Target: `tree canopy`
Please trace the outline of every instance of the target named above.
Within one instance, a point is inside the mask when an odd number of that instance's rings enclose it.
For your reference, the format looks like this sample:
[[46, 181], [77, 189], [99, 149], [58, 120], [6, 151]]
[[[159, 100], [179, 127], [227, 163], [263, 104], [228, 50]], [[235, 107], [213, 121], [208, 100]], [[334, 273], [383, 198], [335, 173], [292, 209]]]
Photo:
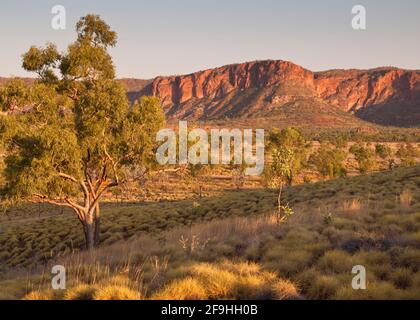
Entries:
[[308, 155], [307, 155], [309, 147], [305, 138], [300, 131], [292, 127], [288, 127], [280, 131], [276, 130], [271, 131], [268, 138], [269, 142], [269, 150], [271, 151], [273, 158], [278, 157], [279, 155], [279, 150], [286, 149], [291, 153], [288, 166], [289, 168], [288, 174], [285, 176], [287, 184], [291, 185], [294, 181], [295, 178], [306, 165]]
[[117, 35], [98, 15], [86, 15], [76, 24], [77, 40], [69, 45], [66, 52], [59, 53], [54, 44], [49, 44], [44, 48], [32, 47], [23, 56], [23, 69], [38, 73], [38, 81], [29, 87], [15, 80], [0, 91], [0, 102], [4, 113], [0, 119], [0, 134], [7, 153], [5, 160], [5, 186], [3, 193], [7, 198], [16, 201], [24, 199], [36, 202], [44, 202], [72, 208], [83, 225], [88, 249], [99, 242], [99, 200], [108, 189], [144, 175], [154, 164], [154, 137], [165, 121], [158, 99], [154, 97], [145, 97], [130, 106], [124, 87], [115, 78], [115, 68], [107, 49], [116, 45]]

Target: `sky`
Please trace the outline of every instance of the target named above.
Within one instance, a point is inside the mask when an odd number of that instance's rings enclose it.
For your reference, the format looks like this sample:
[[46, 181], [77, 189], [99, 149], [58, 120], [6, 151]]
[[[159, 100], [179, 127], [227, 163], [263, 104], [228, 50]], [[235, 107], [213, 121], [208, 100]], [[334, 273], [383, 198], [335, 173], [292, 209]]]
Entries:
[[[288, 60], [314, 71], [341, 68], [372, 68], [382, 66], [394, 66], [409, 69], [420, 69], [420, 0], [288, 0], [107, 0], [0, 0], [0, 76], [32, 76], [21, 69], [21, 55], [32, 45], [41, 46], [48, 42], [56, 43], [60, 50], [64, 50], [75, 38], [74, 26], [80, 17], [89, 13], [99, 14], [118, 34], [118, 45], [111, 50], [118, 76], [148, 79], [160, 75], [184, 74], [228, 64], [255, 60], [274, 59]], [[51, 27], [52, 9], [56, 5], [62, 5], [66, 10], [66, 30], [55, 30]], [[354, 5], [363, 5], [366, 9], [366, 30], [354, 30], [351, 23], [353, 18], [352, 9]]]

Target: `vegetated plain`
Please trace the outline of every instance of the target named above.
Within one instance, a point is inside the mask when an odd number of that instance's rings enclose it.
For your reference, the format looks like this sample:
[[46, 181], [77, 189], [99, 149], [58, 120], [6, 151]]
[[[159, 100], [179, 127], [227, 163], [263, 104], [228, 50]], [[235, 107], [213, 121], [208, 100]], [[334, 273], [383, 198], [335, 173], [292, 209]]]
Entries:
[[[267, 189], [222, 190], [218, 196], [187, 200], [147, 203], [105, 204], [103, 211], [103, 227], [100, 247], [91, 253], [79, 251], [83, 244], [83, 234], [77, 232], [77, 221], [70, 213], [53, 207], [30, 205], [16, 209], [1, 219], [0, 245], [2, 249], [0, 255], [1, 267], [0, 298], [8, 299], [227, 299], [420, 299], [420, 166], [314, 183], [307, 183], [286, 188], [285, 199], [296, 213], [284, 224], [278, 225], [273, 215], [276, 207], [276, 191]], [[67, 290], [50, 290], [51, 266], [58, 263], [67, 266]], [[364, 265], [367, 271], [367, 290], [353, 290], [351, 286], [352, 268], [356, 265]]]
[[[63, 53], [52, 42], [43, 47], [32, 46], [22, 57], [23, 69], [37, 74], [37, 80], [13, 80], [0, 87], [0, 168], [0, 204], [5, 206], [0, 217], [0, 299], [342, 299], [347, 298], [380, 299], [385, 298], [420, 299], [420, 185], [418, 112], [418, 72], [391, 68], [314, 73], [287, 61], [261, 61], [232, 65], [185, 76], [162, 79], [125, 81], [126, 89], [115, 77], [115, 67], [107, 49], [117, 44], [117, 35], [99, 15], [88, 14], [76, 24], [76, 38]], [[158, 130], [165, 126], [165, 121], [190, 120], [204, 126], [270, 128], [264, 174], [258, 179], [245, 179], [243, 165], [176, 167], [171, 176], [155, 171], [155, 138]], [[66, 266], [67, 290], [51, 290], [51, 267], [57, 264]], [[357, 291], [351, 288], [352, 268], [357, 264], [367, 268], [367, 290]], [[414, 128], [383, 128], [376, 124], [394, 125]], [[298, 123], [302, 131], [289, 127]]]

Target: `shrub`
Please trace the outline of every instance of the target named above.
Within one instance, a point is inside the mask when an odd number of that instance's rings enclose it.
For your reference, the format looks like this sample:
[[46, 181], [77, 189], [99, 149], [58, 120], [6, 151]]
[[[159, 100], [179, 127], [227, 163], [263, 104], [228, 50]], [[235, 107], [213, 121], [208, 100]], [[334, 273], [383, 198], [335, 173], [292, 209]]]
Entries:
[[375, 154], [371, 149], [363, 147], [362, 145], [354, 144], [349, 150], [355, 157], [359, 167], [358, 168], [361, 174], [364, 174], [370, 171], [372, 171], [375, 166], [376, 162], [375, 161]]
[[368, 278], [371, 272], [377, 279], [382, 280], [387, 280], [389, 277], [393, 269], [391, 263], [391, 258], [387, 252], [371, 250], [369, 251], [361, 251], [353, 256], [354, 263], [359, 265], [363, 265], [367, 268]]
[[308, 266], [309, 266], [313, 259], [313, 255], [311, 252], [304, 250], [287, 250], [285, 249], [281, 250], [274, 248], [268, 252], [266, 256], [264, 256], [264, 262], [272, 269], [274, 269], [280, 273], [280, 275], [289, 276], [298, 273], [302, 271]]
[[396, 153], [396, 156], [400, 158], [402, 167], [403, 166], [408, 167], [416, 165], [416, 158], [419, 157], [419, 152], [416, 147], [411, 144], [406, 144], [404, 147], [404, 145], [400, 147]]
[[406, 249], [398, 250], [393, 258], [395, 262], [395, 264], [401, 267], [405, 268], [409, 268], [414, 272], [419, 272], [420, 270], [420, 250], [409, 248], [404, 248]]
[[406, 289], [410, 287], [412, 283], [412, 274], [410, 270], [402, 268], [399, 268], [394, 271], [391, 275], [390, 279], [396, 287], [402, 289]]
[[413, 246], [419, 247], [420, 245], [420, 232], [414, 232], [416, 233], [411, 233], [411, 234], [407, 236], [407, 238]]
[[340, 300], [389, 300], [400, 299], [404, 298], [402, 291], [395, 288], [391, 283], [384, 281], [376, 281], [367, 284], [367, 290], [355, 290], [350, 286], [340, 288], [336, 293], [333, 298]]
[[331, 178], [342, 177], [346, 176], [347, 173], [344, 166], [344, 161], [346, 158], [345, 152], [338, 148], [334, 148], [327, 144], [322, 144], [320, 148], [316, 152], [310, 156], [309, 160], [309, 164], [323, 177], [327, 177]]
[[392, 151], [390, 147], [386, 145], [382, 144], [376, 144], [375, 147], [375, 152], [379, 157], [383, 159], [387, 159], [388, 157], [392, 156]]
[[400, 202], [403, 207], [410, 207], [411, 204], [413, 199], [413, 194], [410, 190], [406, 190], [401, 193], [399, 199], [400, 197]]
[[325, 255], [318, 260], [317, 265], [322, 271], [329, 273], [340, 273], [351, 272], [353, 265], [354, 267], [354, 262], [351, 256], [344, 251], [338, 250], [333, 250], [325, 253]]
[[339, 288], [340, 284], [337, 278], [333, 276], [320, 275], [312, 280], [312, 283], [308, 289], [306, 293], [309, 299], [329, 299], [333, 297]]

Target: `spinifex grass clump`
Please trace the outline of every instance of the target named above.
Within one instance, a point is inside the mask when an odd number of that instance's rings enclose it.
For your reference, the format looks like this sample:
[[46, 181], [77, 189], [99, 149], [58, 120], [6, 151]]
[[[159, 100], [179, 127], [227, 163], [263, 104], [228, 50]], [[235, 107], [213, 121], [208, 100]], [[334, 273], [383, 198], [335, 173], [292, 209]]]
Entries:
[[[242, 190], [226, 193], [220, 197], [195, 200], [199, 207], [191, 201], [147, 204], [132, 204], [117, 208], [111, 205], [104, 207], [104, 240], [116, 232], [124, 235], [124, 239], [88, 252], [77, 252], [60, 257], [49, 256], [50, 264], [43, 270], [50, 286], [50, 266], [56, 264], [70, 266], [69, 279], [78, 279], [78, 283], [69, 281], [69, 290], [78, 285], [101, 286], [116, 276], [129, 277], [129, 289], [139, 292], [140, 298], [148, 298], [160, 294], [180, 299], [188, 297], [199, 299], [210, 296], [244, 297], [244, 293], [258, 293], [257, 289], [241, 289], [239, 273], [250, 288], [254, 284], [264, 289], [261, 296], [274, 298], [269, 274], [291, 283], [298, 291], [300, 297], [308, 299], [419, 299], [420, 254], [418, 238], [420, 227], [419, 189], [413, 187], [420, 183], [419, 167], [397, 169], [391, 172], [296, 186], [286, 189], [285, 199], [297, 212], [284, 224], [278, 225], [273, 212], [277, 204], [275, 191], [263, 190]], [[56, 237], [55, 232], [72, 227], [71, 219], [65, 215], [58, 214], [28, 221], [21, 217], [4, 224], [6, 232], [0, 235], [1, 246], [9, 253], [8, 259], [28, 261], [21, 253], [21, 234], [31, 235], [40, 226], [49, 231], [38, 231], [46, 237]], [[22, 298], [29, 289], [44, 296], [45, 288], [36, 279], [42, 271], [26, 271], [20, 274], [15, 270], [3, 275], [9, 281], [0, 281], [1, 297]], [[367, 271], [367, 290], [355, 291], [351, 286], [353, 265], [364, 265]], [[410, 207], [400, 201], [400, 195], [410, 189], [411, 195]], [[76, 293], [90, 295], [91, 290], [81, 286]], [[355, 198], [360, 205], [353, 210], [350, 205]], [[100, 272], [92, 268], [98, 261], [101, 265]], [[247, 262], [242, 270], [238, 261]], [[276, 286], [284, 287], [288, 285], [276, 282]], [[72, 232], [61, 235], [66, 239]], [[330, 218], [326, 224], [325, 217], [330, 214]], [[57, 230], [47, 228], [58, 225]], [[78, 274], [70, 271], [79, 269]], [[207, 279], [213, 282], [204, 284]], [[33, 285], [28, 286], [28, 279]]]

